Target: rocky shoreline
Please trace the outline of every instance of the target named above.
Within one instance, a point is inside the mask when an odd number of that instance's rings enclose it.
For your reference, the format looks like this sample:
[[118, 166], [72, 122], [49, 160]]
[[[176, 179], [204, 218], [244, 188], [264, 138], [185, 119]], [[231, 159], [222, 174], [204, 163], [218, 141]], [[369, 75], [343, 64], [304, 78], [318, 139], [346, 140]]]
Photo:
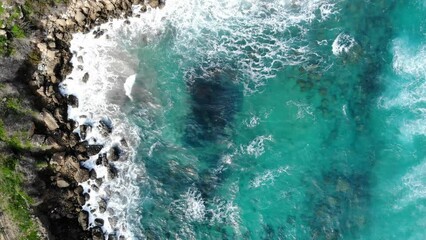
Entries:
[[[22, 67], [21, 72], [32, 75], [28, 83], [31, 90], [37, 97], [37, 108], [41, 109], [41, 114], [36, 118], [31, 136], [31, 141], [43, 147], [43, 150], [32, 154], [37, 154], [47, 159], [50, 167], [43, 170], [38, 174], [40, 184], [34, 184], [40, 194], [41, 201], [35, 208], [36, 214], [48, 231], [51, 239], [105, 239], [102, 229], [103, 219], [95, 221], [97, 226], [88, 229], [88, 213], [81, 208], [89, 198], [88, 194], [83, 194], [83, 188], [78, 184], [86, 181], [90, 178], [96, 178], [96, 174], [81, 166], [81, 162], [87, 160], [90, 156], [97, 155], [102, 148], [102, 145], [91, 145], [84, 140], [85, 125], [79, 126], [82, 137], [74, 131], [77, 126], [75, 122], [68, 120], [67, 112], [68, 106], [78, 106], [78, 99], [74, 96], [63, 96], [59, 90], [59, 84], [71, 71], [73, 67], [71, 63], [70, 41], [73, 33], [80, 32], [86, 33], [103, 23], [116, 18], [125, 18], [132, 15], [132, 5], [140, 5], [141, 13], [150, 8], [161, 7], [165, 3], [158, 0], [143, 1], [137, 0], [98, 0], [88, 1], [72, 0], [65, 9], [60, 9], [41, 20], [39, 28], [43, 30], [42, 35], [32, 39], [41, 60], [36, 70], [28, 63]], [[120, 149], [111, 149], [107, 155], [98, 157], [105, 160], [103, 164], [109, 164], [109, 170], [112, 175], [117, 174], [113, 164], [107, 162], [117, 160]], [[111, 234], [106, 239], [124, 239], [125, 238]], [[110, 127], [104, 123], [105, 133], [111, 132]], [[100, 36], [104, 33], [99, 29], [93, 33]], [[88, 74], [83, 77], [89, 78]]]

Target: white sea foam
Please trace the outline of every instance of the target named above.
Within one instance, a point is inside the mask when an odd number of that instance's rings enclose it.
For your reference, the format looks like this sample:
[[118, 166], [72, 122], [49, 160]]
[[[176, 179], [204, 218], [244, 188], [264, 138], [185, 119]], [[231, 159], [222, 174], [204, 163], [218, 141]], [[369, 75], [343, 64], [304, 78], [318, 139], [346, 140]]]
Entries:
[[288, 171], [289, 167], [287, 166], [285, 167], [281, 167], [275, 170], [266, 170], [266, 171], [262, 173], [257, 175], [250, 183], [250, 187], [254, 188], [258, 188], [264, 186], [269, 186], [273, 185], [274, 182], [276, 178], [277, 178], [283, 173], [289, 174]]
[[291, 100], [290, 100], [286, 102], [287, 107], [288, 106], [296, 106], [297, 108], [297, 113], [296, 118], [299, 119], [305, 118], [307, 115], [315, 119], [314, 110], [314, 109], [311, 105], [297, 101]]
[[404, 175], [401, 179], [401, 186], [398, 186], [397, 189], [402, 197], [394, 206], [395, 209], [401, 209], [412, 204], [417, 202], [422, 199], [426, 199], [426, 159], [420, 164], [410, 169], [408, 173]]
[[[221, 59], [222, 61], [233, 62], [245, 81], [243, 84], [247, 92], [254, 92], [258, 88], [264, 85], [266, 80], [273, 77], [280, 68], [287, 65], [295, 65], [307, 62], [318, 57], [314, 50], [308, 47], [309, 43], [305, 36], [309, 30], [305, 25], [315, 21], [324, 21], [336, 12], [335, 5], [329, 1], [321, 0], [299, 1], [286, 1], [226, 0], [213, 1], [189, 0], [185, 1], [167, 2], [165, 9], [165, 21], [168, 22], [170, 28], [175, 30], [174, 43], [174, 49], [185, 61], [181, 65], [198, 63], [207, 60]], [[301, 30], [290, 34], [293, 37], [280, 38], [276, 37], [288, 32], [290, 28], [297, 26]], [[189, 13], [187, 9], [194, 9]], [[193, 55], [195, 49], [198, 53]]]
[[[82, 184], [86, 192], [90, 192], [90, 199], [83, 208], [89, 212], [89, 223], [94, 226], [94, 218], [103, 218], [105, 222], [103, 229], [106, 234], [115, 232], [128, 238], [135, 238], [144, 235], [129, 225], [129, 222], [137, 222], [137, 218], [128, 219], [130, 208], [137, 206], [139, 193], [136, 184], [144, 174], [144, 166], [134, 164], [135, 148], [140, 143], [137, 131], [126, 119], [121, 107], [130, 99], [136, 97], [132, 93], [132, 87], [137, 77], [138, 58], [135, 54], [137, 48], [156, 43], [156, 39], [164, 33], [173, 33], [173, 51], [179, 55], [181, 69], [196, 65], [204, 60], [213, 61], [218, 59], [229, 62], [235, 62], [235, 68], [244, 78], [243, 83], [247, 92], [254, 92], [285, 65], [294, 65], [307, 62], [318, 57], [308, 46], [310, 42], [304, 37], [309, 30], [303, 26], [314, 21], [323, 21], [330, 18], [335, 12], [334, 4], [327, 0], [291, 1], [279, 1], [273, 2], [253, 0], [184, 0], [180, 1], [168, 1], [164, 9], [149, 9], [147, 13], [139, 15], [139, 7], [134, 7], [135, 14], [126, 22], [122, 20], [115, 20], [102, 25], [98, 29], [104, 30], [105, 34], [96, 40], [93, 32], [85, 34], [74, 34], [70, 49], [74, 54], [72, 61], [74, 69], [60, 87], [64, 95], [73, 94], [79, 98], [79, 107], [68, 109], [69, 117], [77, 122], [80, 126], [84, 124], [90, 126], [86, 139], [91, 143], [104, 144], [101, 154], [107, 153], [111, 147], [117, 145], [126, 149], [127, 156], [114, 164], [118, 171], [118, 178], [110, 179], [107, 166], [96, 165], [97, 156], [93, 156], [83, 164], [90, 169], [95, 169], [97, 176], [104, 179], [101, 185], [92, 180]], [[203, 220], [206, 210], [206, 205], [195, 191], [188, 191], [184, 197], [187, 217], [195, 221]], [[271, 141], [273, 136], [259, 136], [242, 149], [246, 153], [258, 157], [264, 153], [264, 141]], [[114, 131], [106, 137], [100, 130], [102, 126], [101, 121], [109, 117]], [[229, 211], [224, 215], [216, 214], [217, 218], [223, 218], [232, 212], [234, 221], [237, 222], [237, 212], [230, 202], [224, 207], [217, 208]], [[100, 213], [99, 204], [100, 199], [107, 200], [107, 212]], [[288, 34], [294, 26], [300, 30], [289, 34], [293, 37], [277, 38], [280, 34]], [[256, 126], [258, 119], [252, 118], [249, 124]], [[121, 143], [124, 136], [126, 140], [128, 149]], [[107, 220], [116, 216], [116, 222]], [[158, 108], [154, 103], [147, 103], [153, 107]], [[78, 126], [75, 131], [81, 135]]]
[[266, 136], [258, 136], [251, 141], [247, 146], [243, 146], [242, 144], [241, 148], [242, 152], [247, 154], [255, 156], [255, 158], [257, 158], [262, 155], [265, 151], [265, 141], [272, 141], [272, 135], [268, 135]]
[[[189, 222], [200, 222], [212, 224], [223, 223], [231, 223], [234, 227], [238, 226], [239, 212], [238, 207], [234, 205], [232, 199], [227, 201], [223, 200], [219, 198], [207, 199], [203, 199], [200, 192], [195, 188], [191, 187], [185, 193], [180, 196], [180, 198], [173, 202], [170, 207], [170, 211], [175, 213], [185, 224]], [[190, 228], [186, 227], [185, 231], [185, 235], [191, 235], [193, 234]]]
[[132, 89], [132, 88], [135, 82], [136, 78], [136, 74], [129, 76], [126, 80], [124, 84], [125, 95], [126, 94], [132, 101], [133, 99], [131, 95]]
[[393, 42], [393, 69], [396, 76], [387, 76], [387, 83], [388, 89], [385, 96], [379, 99], [379, 106], [388, 109], [402, 108], [411, 112], [411, 115], [406, 114], [399, 116], [401, 120], [399, 128], [404, 138], [409, 140], [415, 135], [426, 135], [426, 108], [424, 107], [426, 102], [426, 45], [410, 45], [410, 42], [405, 39], [395, 39]]
[[356, 42], [354, 38], [348, 34], [344, 33], [340, 33], [333, 42], [332, 45], [332, 51], [335, 56], [338, 56], [342, 54], [343, 53], [349, 53], [351, 49], [355, 46]]
[[[155, 31], [144, 34], [148, 30], [143, 27], [148, 20], [152, 24], [156, 25], [158, 10], [152, 10], [145, 18], [132, 17], [129, 24], [122, 20], [116, 20], [106, 23], [86, 34], [77, 33], [73, 35], [71, 46], [73, 70], [60, 87], [62, 94], [78, 96], [79, 106], [75, 108], [69, 106], [68, 111], [68, 117], [76, 121], [78, 126], [85, 125], [90, 126], [85, 139], [91, 144], [104, 144], [100, 154], [106, 154], [114, 146], [118, 146], [124, 150], [125, 155], [111, 165], [96, 164], [99, 155], [92, 156], [83, 164], [86, 168], [95, 170], [97, 178], [102, 179], [102, 184], [93, 179], [81, 184], [86, 192], [90, 194], [90, 198], [82, 208], [89, 212], [89, 226], [95, 226], [94, 219], [99, 218], [104, 220], [103, 230], [106, 236], [111, 233], [128, 238], [133, 238], [133, 233], [129, 231], [128, 218], [128, 208], [136, 204], [138, 193], [137, 181], [144, 172], [143, 166], [133, 164], [135, 149], [139, 143], [137, 131], [126, 119], [121, 107], [126, 103], [126, 94], [131, 99], [131, 89], [135, 81], [138, 62], [138, 58], [132, 50], [140, 45], [150, 41], [150, 37]], [[106, 136], [103, 130], [105, 122], [113, 127], [112, 133]], [[94, 31], [100, 29], [106, 32], [99, 38], [95, 38]], [[99, 203], [105, 201], [107, 205], [105, 213], [100, 211]], [[113, 177], [110, 173], [113, 168], [118, 169], [118, 177]], [[80, 128], [77, 127], [75, 131], [81, 135]], [[122, 144], [124, 138], [126, 143]]]

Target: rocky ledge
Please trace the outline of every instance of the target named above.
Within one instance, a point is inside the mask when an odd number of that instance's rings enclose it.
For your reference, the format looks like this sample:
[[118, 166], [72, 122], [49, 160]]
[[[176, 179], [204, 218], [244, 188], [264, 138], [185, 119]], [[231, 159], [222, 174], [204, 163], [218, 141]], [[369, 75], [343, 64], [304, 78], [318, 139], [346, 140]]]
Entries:
[[[59, 84], [71, 71], [73, 67], [70, 61], [73, 54], [69, 50], [72, 34], [76, 32], [87, 32], [99, 25], [115, 18], [126, 18], [132, 14], [132, 5], [139, 5], [142, 13], [149, 7], [155, 8], [164, 6], [164, 2], [157, 0], [144, 1], [136, 0], [72, 0], [67, 7], [54, 13], [41, 20], [40, 28], [44, 31], [42, 35], [32, 40], [40, 55], [41, 62], [33, 73], [29, 83], [30, 88], [36, 95], [41, 113], [36, 119], [31, 141], [36, 142], [41, 146], [45, 146], [44, 157], [47, 157], [50, 167], [40, 174], [41, 181], [46, 187], [39, 190], [44, 192], [41, 197], [42, 201], [37, 207], [36, 211], [40, 214], [40, 218], [50, 232], [52, 239], [105, 239], [104, 235], [100, 227], [88, 228], [88, 213], [83, 210], [82, 206], [87, 201], [88, 195], [83, 193], [83, 189], [79, 184], [89, 179], [94, 174], [81, 166], [81, 162], [87, 160], [90, 156], [98, 154], [103, 146], [91, 145], [81, 139], [79, 135], [73, 132], [76, 127], [76, 123], [68, 120], [67, 111], [68, 105], [74, 106], [78, 104], [78, 99], [72, 96], [62, 96], [59, 90]], [[100, 160], [113, 161], [117, 158], [117, 153], [121, 150], [113, 149], [105, 156], [101, 156]], [[122, 237], [110, 234], [107, 239], [123, 239]], [[111, 164], [111, 172], [116, 171]], [[101, 35], [101, 30], [95, 33]], [[108, 126], [105, 126], [108, 133]]]

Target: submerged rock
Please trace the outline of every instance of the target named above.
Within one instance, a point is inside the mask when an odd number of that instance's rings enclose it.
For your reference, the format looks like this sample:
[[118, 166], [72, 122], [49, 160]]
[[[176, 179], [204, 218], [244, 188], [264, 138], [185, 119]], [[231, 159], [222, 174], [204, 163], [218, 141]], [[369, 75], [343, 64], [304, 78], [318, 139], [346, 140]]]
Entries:
[[107, 136], [112, 133], [113, 127], [112, 120], [107, 117], [103, 117], [99, 122], [98, 130], [103, 134], [101, 135]]
[[118, 169], [112, 164], [111, 163], [108, 167], [108, 175], [110, 179], [113, 179], [117, 177], [118, 175]]
[[104, 213], [105, 212], [107, 208], [107, 204], [106, 200], [102, 199], [98, 202], [99, 208], [100, 213]]
[[82, 140], [85, 140], [88, 132], [91, 132], [91, 128], [93, 128], [89, 125], [84, 124], [80, 125], [80, 135]]
[[240, 108], [242, 100], [242, 92], [235, 81], [235, 74], [232, 70], [224, 69], [217, 67], [213, 67], [206, 69], [201, 69], [197, 72], [190, 74], [188, 78], [189, 91], [191, 98], [191, 114], [188, 118], [188, 122], [186, 127], [185, 136], [187, 142], [194, 146], [201, 145], [206, 141], [214, 141], [220, 136], [225, 135], [225, 128], [231, 124], [235, 114]]

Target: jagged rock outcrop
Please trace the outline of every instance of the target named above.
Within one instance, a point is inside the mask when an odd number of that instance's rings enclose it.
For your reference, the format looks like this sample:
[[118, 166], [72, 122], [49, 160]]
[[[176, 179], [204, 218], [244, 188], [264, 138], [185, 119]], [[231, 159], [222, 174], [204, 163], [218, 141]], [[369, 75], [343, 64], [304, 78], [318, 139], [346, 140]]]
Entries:
[[[53, 236], [61, 237], [59, 239], [104, 239], [101, 228], [104, 220], [100, 219], [95, 220], [96, 227], [88, 230], [88, 213], [80, 207], [90, 198], [78, 184], [89, 179], [98, 180], [95, 172], [81, 167], [80, 161], [87, 160], [89, 156], [97, 155], [102, 148], [102, 145], [91, 145], [84, 141], [92, 127], [87, 125], [79, 125], [80, 135], [73, 132], [76, 127], [75, 121], [68, 121], [67, 110], [68, 106], [78, 107], [79, 103], [75, 96], [62, 96], [59, 90], [59, 84], [71, 71], [73, 67], [82, 67], [84, 63], [82, 58], [78, 60], [81, 65], [73, 66], [70, 61], [72, 56], [69, 48], [73, 33], [80, 32], [86, 33], [95, 27], [113, 18], [124, 18], [132, 15], [132, 4], [142, 4], [141, 11], [146, 11], [147, 7], [142, 0], [106, 0], [88, 1], [72, 0], [64, 11], [55, 11], [50, 15], [40, 20], [40, 27], [45, 34], [40, 38], [33, 39], [34, 45], [40, 56], [41, 62], [28, 83], [31, 89], [39, 100], [41, 112], [35, 121], [32, 139], [40, 146], [45, 146], [51, 168], [40, 173], [40, 177], [46, 186], [43, 190], [42, 203], [38, 205], [37, 210], [44, 218], [43, 222], [47, 225]], [[105, 155], [99, 156], [100, 164], [107, 166], [109, 179], [117, 177], [118, 170], [111, 162], [118, 161], [123, 153], [120, 148], [114, 147]], [[102, 134], [107, 135], [111, 133], [112, 126], [108, 118], [100, 122]], [[146, 4], [154, 8], [163, 6], [165, 2], [157, 0], [149, 0]], [[97, 29], [95, 34], [98, 38], [105, 33], [102, 29]], [[83, 75], [83, 81], [90, 81], [89, 72]], [[103, 212], [106, 208], [106, 202], [100, 202]], [[111, 235], [110, 240], [116, 237]]]

